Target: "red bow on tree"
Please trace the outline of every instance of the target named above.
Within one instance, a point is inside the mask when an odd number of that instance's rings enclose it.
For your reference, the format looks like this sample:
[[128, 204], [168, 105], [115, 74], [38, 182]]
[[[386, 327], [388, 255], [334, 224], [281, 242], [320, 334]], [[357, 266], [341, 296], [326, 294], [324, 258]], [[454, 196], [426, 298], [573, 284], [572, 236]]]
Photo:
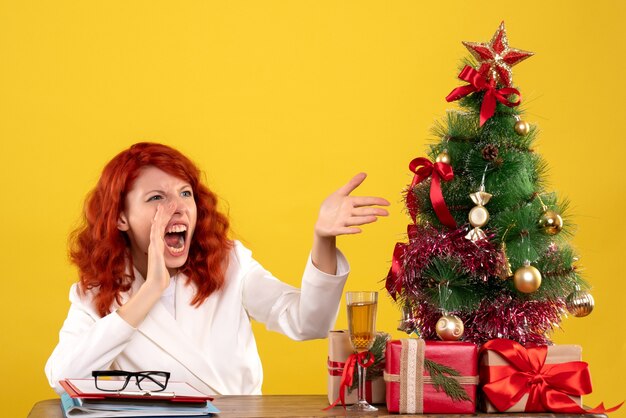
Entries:
[[441, 185], [441, 179], [448, 181], [452, 180], [454, 176], [453, 170], [450, 165], [443, 162], [439, 162], [433, 163], [426, 158], [421, 157], [413, 159], [410, 163], [409, 168], [415, 175], [409, 188], [407, 196], [407, 205], [410, 215], [415, 223], [417, 212], [417, 203], [413, 191], [414, 186], [432, 175], [430, 191], [430, 197], [433, 208], [440, 222], [450, 228], [456, 228], [457, 224], [447, 208], [442, 194]]
[[[395, 246], [393, 254], [392, 263], [386, 279], [386, 288], [388, 292], [395, 302], [397, 295], [402, 290], [403, 268], [403, 260], [408, 244], [399, 242]], [[413, 224], [409, 224], [407, 227], [407, 234], [410, 240], [416, 237], [417, 231], [417, 227]]]
[[459, 75], [458, 78], [470, 84], [456, 88], [445, 98], [449, 102], [458, 100], [474, 92], [485, 91], [480, 112], [480, 126], [482, 127], [485, 122], [494, 115], [497, 101], [509, 107], [519, 106], [521, 98], [512, 103], [506, 96], [513, 94], [521, 97], [520, 92], [514, 88], [508, 87], [496, 89], [495, 80], [487, 80], [486, 73], [489, 69], [489, 65], [483, 64], [478, 72], [470, 66], [465, 66]]
[[483, 391], [491, 403], [501, 412], [506, 411], [518, 402], [524, 395], [528, 394], [528, 400], [525, 408], [525, 412], [537, 412], [548, 411], [556, 413], [595, 414], [601, 414], [614, 411], [619, 408], [621, 404], [613, 408], [605, 409], [602, 403], [596, 408], [585, 410], [573, 401], [568, 395], [576, 396], [591, 393], [592, 389], [590, 376], [587, 363], [578, 361], [555, 364], [545, 364], [547, 353], [547, 346], [542, 346], [531, 348], [525, 348], [517, 342], [505, 339], [490, 340], [482, 346], [481, 350], [493, 350], [508, 362], [509, 366], [488, 366], [488, 380], [483, 387]]

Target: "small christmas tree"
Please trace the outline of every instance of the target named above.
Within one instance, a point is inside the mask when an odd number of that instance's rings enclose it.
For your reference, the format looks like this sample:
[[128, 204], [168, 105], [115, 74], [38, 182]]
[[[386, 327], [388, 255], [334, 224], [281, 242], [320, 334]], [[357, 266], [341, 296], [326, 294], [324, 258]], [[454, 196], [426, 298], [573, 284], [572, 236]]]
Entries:
[[489, 43], [464, 42], [474, 59], [468, 59], [458, 77], [469, 84], [453, 89], [446, 101], [459, 101], [461, 109], [448, 112], [444, 120], [435, 125], [434, 134], [442, 140], [430, 146], [429, 158], [415, 158], [409, 165], [415, 177], [406, 191], [406, 205], [413, 222], [408, 227], [408, 243], [397, 243], [386, 285], [388, 292], [404, 309], [400, 328], [410, 333], [414, 331], [426, 339], [463, 340], [481, 344], [490, 339], [508, 338], [524, 344], [550, 344], [548, 335], [567, 311], [576, 316], [586, 316], [593, 307], [593, 300], [576, 264], [577, 256], [568, 242], [572, 233], [572, 223], [562, 221], [568, 205], [554, 193], [545, 190], [546, 163], [532, 148], [538, 130], [522, 120], [519, 108], [521, 94], [512, 85], [511, 67], [533, 54], [509, 47], [503, 21]]

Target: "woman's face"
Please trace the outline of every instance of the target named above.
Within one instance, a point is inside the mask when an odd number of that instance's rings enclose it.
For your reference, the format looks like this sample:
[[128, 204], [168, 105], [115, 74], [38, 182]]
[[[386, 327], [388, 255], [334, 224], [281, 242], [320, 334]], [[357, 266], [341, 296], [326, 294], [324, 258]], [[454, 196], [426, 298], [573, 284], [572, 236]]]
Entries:
[[165, 206], [171, 202], [175, 203], [175, 210], [165, 229], [163, 238], [165, 245], [164, 255], [165, 263], [171, 275], [175, 274], [178, 268], [184, 265], [187, 259], [191, 242], [197, 219], [197, 210], [191, 185], [184, 181], [153, 166], [147, 166], [142, 169], [126, 196], [124, 211], [120, 214], [118, 222], [118, 229], [127, 233], [130, 240], [133, 263], [145, 279], [147, 272], [148, 250], [150, 242], [150, 233], [152, 222], [159, 204]]

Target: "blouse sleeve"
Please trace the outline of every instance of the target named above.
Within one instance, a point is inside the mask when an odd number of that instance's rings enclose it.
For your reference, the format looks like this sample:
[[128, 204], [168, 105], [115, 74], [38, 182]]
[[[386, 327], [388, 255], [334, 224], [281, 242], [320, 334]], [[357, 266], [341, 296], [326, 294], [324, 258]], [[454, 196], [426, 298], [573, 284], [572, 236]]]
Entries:
[[337, 274], [333, 275], [322, 272], [314, 266], [309, 255], [302, 279], [301, 290], [278, 280], [251, 257], [249, 250], [244, 249], [246, 261], [249, 265], [244, 274], [243, 281], [243, 301], [244, 307], [250, 316], [255, 320], [265, 323], [268, 330], [277, 331], [295, 340], [302, 340], [320, 338], [325, 338], [334, 325], [337, 316], [345, 282], [349, 273], [349, 265], [344, 255], [337, 249]]
[[60, 394], [63, 390], [58, 381], [67, 378], [89, 378], [93, 370], [108, 369], [116, 357], [126, 346], [136, 330], [119, 316], [115, 311], [103, 317], [99, 317], [90, 306], [81, 297], [78, 293], [77, 283], [70, 289], [70, 298], [71, 304], [68, 315], [59, 334], [59, 342], [45, 365], [45, 373], [52, 388]]

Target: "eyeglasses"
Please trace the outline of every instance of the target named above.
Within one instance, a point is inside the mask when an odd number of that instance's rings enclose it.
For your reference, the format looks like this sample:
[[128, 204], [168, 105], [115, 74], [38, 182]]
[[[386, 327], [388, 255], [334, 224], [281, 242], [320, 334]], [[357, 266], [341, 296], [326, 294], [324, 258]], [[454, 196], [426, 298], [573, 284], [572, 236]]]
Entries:
[[143, 391], [158, 392], [165, 390], [170, 377], [170, 373], [162, 371], [145, 371], [131, 372], [120, 370], [103, 370], [99, 371], [92, 371], [92, 375], [95, 380], [95, 385], [98, 390], [110, 392], [114, 392], [123, 391], [134, 376], [137, 388]]

